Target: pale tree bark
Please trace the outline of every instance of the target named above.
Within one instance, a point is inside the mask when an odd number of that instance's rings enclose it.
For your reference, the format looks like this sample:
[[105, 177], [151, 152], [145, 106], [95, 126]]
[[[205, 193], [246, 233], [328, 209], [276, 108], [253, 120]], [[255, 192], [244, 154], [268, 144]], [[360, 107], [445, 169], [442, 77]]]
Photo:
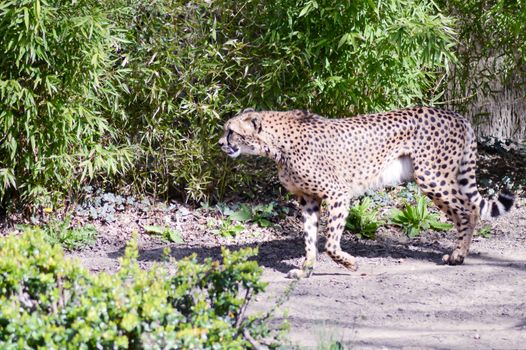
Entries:
[[526, 139], [526, 67], [515, 69], [506, 79], [503, 69], [503, 61], [497, 58], [480, 59], [469, 67], [464, 69], [461, 77], [459, 72], [452, 71], [452, 78], [448, 86], [446, 97], [448, 107], [459, 111], [471, 121], [479, 139], [486, 137], [494, 137], [501, 140], [510, 140], [521, 143]]

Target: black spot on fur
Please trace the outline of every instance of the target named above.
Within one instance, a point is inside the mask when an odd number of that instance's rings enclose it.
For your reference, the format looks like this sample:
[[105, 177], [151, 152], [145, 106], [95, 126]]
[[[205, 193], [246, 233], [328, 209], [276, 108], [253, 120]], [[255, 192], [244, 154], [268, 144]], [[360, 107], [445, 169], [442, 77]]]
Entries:
[[468, 179], [462, 178], [464, 179], [459, 180], [459, 184], [463, 186], [467, 185], [468, 183]]
[[482, 212], [486, 204], [486, 203], [485, 199], [482, 199], [480, 203], [480, 211]]
[[466, 193], [466, 196], [470, 199], [474, 197], [477, 193], [478, 192], [472, 192], [470, 193]]
[[504, 193], [499, 195], [498, 200], [505, 208], [506, 211], [510, 211], [508, 210], [513, 206], [514, 200], [512, 196], [506, 193]]
[[495, 203], [492, 203], [491, 212], [491, 217], [496, 217], [500, 215], [500, 213], [497, 203], [493, 202]]

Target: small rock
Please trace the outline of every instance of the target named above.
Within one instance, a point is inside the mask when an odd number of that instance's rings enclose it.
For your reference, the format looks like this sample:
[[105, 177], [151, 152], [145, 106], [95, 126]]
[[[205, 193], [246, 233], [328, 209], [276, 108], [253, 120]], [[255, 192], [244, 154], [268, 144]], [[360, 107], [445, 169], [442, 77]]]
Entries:
[[190, 210], [182, 206], [177, 210], [176, 215], [178, 217], [182, 217], [187, 216], [191, 214]]

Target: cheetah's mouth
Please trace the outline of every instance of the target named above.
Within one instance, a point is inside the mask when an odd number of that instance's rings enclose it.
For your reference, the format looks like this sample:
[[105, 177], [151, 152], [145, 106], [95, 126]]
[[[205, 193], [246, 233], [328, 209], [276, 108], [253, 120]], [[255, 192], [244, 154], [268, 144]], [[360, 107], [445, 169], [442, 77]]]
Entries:
[[227, 146], [223, 146], [222, 149], [229, 157], [234, 158], [238, 157], [241, 153], [240, 149], [236, 147]]

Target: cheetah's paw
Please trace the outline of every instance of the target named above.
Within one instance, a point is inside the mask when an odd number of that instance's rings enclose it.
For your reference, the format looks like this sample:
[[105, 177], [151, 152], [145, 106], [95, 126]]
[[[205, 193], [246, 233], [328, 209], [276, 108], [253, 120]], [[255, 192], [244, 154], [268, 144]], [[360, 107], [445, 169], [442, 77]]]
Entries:
[[356, 262], [352, 262], [351, 264], [350, 262], [348, 263], [343, 264], [344, 267], [351, 271], [356, 271], [358, 270], [358, 266]]
[[459, 265], [463, 264], [465, 256], [460, 250], [456, 249], [450, 254], [452, 255], [447, 254], [442, 257], [442, 259], [443, 263], [451, 265]]
[[287, 273], [286, 277], [290, 279], [299, 279], [311, 277], [310, 276], [312, 272], [312, 269], [308, 270], [302, 269], [292, 269]]

